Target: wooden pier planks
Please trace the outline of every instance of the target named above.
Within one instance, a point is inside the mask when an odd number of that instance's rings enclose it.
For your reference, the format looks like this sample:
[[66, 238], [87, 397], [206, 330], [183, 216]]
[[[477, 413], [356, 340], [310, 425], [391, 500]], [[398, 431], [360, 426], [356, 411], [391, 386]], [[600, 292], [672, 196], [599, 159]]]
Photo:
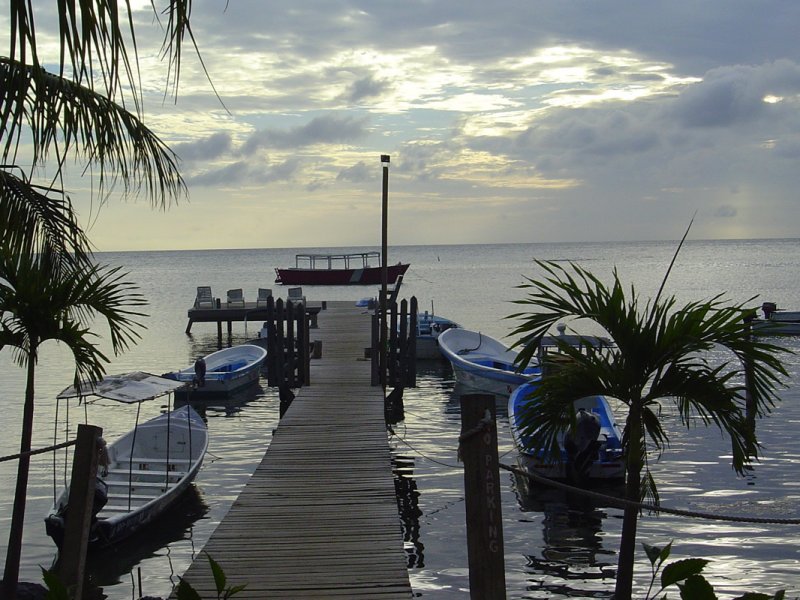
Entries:
[[[411, 598], [411, 594], [390, 461], [381, 388], [370, 387], [370, 362], [362, 358], [369, 341], [370, 317], [351, 303], [329, 303], [329, 309], [320, 313], [319, 328], [312, 331], [312, 339], [322, 341], [322, 359], [312, 361], [312, 387], [302, 388], [277, 428], [263, 460], [249, 482], [203, 549], [223, 567], [230, 585], [248, 584], [238, 598], [320, 599], [329, 598], [378, 599]], [[203, 597], [215, 597], [213, 578], [205, 555], [199, 555], [184, 576]]]

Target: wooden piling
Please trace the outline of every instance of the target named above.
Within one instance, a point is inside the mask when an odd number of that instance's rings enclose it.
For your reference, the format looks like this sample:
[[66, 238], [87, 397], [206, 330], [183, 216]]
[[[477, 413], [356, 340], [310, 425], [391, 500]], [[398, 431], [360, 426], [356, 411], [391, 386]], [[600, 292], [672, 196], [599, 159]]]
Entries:
[[63, 545], [60, 554], [62, 558], [59, 570], [60, 579], [70, 589], [74, 589], [73, 598], [79, 600], [83, 597], [83, 588], [85, 563], [92, 518], [92, 511], [95, 495], [98, 454], [98, 440], [102, 435], [102, 428], [84, 424], [79, 424], [72, 468], [69, 497], [69, 511], [66, 519]]
[[474, 600], [505, 600], [505, 572], [498, 455], [495, 399], [493, 395], [476, 394], [461, 396], [462, 433], [459, 439], [461, 456], [464, 463], [465, 499], [470, 589], [470, 597]]

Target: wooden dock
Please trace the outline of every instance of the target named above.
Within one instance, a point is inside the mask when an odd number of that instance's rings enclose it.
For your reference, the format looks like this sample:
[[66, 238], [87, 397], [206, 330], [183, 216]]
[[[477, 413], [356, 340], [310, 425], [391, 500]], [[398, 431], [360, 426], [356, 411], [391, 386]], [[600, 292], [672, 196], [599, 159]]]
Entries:
[[[203, 549], [224, 569], [229, 585], [247, 584], [237, 598], [324, 599], [409, 599], [412, 594], [406, 564], [386, 430], [382, 388], [370, 386], [370, 362], [362, 357], [370, 339], [370, 316], [351, 302], [329, 302], [318, 318], [318, 329], [313, 330], [313, 339], [322, 341], [322, 358], [312, 361], [312, 386], [300, 390], [278, 426], [261, 464]], [[206, 555], [199, 555], [184, 576], [203, 598], [217, 597]]]

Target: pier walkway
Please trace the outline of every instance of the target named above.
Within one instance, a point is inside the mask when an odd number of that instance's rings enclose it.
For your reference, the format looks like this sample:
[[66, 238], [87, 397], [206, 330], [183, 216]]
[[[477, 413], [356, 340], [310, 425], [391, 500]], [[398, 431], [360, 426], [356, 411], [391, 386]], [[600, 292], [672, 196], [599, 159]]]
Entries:
[[[280, 422], [263, 459], [250, 480], [203, 549], [223, 568], [229, 585], [247, 584], [237, 598], [324, 599], [409, 599], [411, 594], [395, 493], [385, 421], [382, 388], [370, 386], [370, 361], [362, 359], [370, 338], [370, 316], [351, 302], [328, 302], [327, 309], [319, 314], [318, 329], [313, 329], [313, 339], [322, 341], [322, 358], [311, 361], [311, 387], [302, 388]], [[184, 576], [203, 598], [217, 597], [206, 555], [199, 554]]]

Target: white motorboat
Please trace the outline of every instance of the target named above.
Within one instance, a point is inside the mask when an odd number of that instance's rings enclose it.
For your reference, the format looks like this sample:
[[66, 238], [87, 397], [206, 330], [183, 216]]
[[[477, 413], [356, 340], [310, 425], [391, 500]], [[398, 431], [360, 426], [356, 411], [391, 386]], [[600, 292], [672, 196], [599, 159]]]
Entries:
[[[95, 500], [95, 514], [90, 535], [90, 545], [95, 547], [113, 544], [135, 533], [149, 524], [171, 506], [188, 488], [200, 469], [208, 446], [208, 432], [206, 424], [194, 409], [187, 405], [139, 424], [106, 448], [107, 464], [98, 466]], [[131, 373], [122, 375], [106, 377], [90, 387], [88, 392], [78, 392], [72, 387], [59, 394], [59, 399], [93, 395], [128, 403], [139, 403], [174, 391], [185, 384], [144, 373]], [[45, 519], [47, 532], [60, 547], [63, 538], [66, 520], [69, 516], [69, 489], [64, 489]]]
[[232, 393], [258, 381], [261, 368], [267, 356], [267, 351], [264, 347], [252, 344], [242, 344], [214, 352], [197, 360], [193, 365], [176, 372], [165, 373], [163, 377], [190, 384], [188, 388], [176, 392], [176, 397], [180, 400], [198, 400], [205, 396], [218, 396]]
[[520, 372], [515, 364], [518, 353], [510, 349], [499, 341], [485, 334], [461, 328], [451, 328], [441, 333], [437, 340], [441, 353], [451, 362], [457, 382], [475, 390], [503, 397], [507, 397], [515, 388], [540, 374], [538, 363], [530, 365]]
[[750, 323], [753, 333], [760, 335], [800, 335], [800, 311], [788, 311], [778, 308], [776, 304], [771, 302], [764, 302], [761, 307], [764, 314], [764, 319], [755, 318], [750, 320]]

